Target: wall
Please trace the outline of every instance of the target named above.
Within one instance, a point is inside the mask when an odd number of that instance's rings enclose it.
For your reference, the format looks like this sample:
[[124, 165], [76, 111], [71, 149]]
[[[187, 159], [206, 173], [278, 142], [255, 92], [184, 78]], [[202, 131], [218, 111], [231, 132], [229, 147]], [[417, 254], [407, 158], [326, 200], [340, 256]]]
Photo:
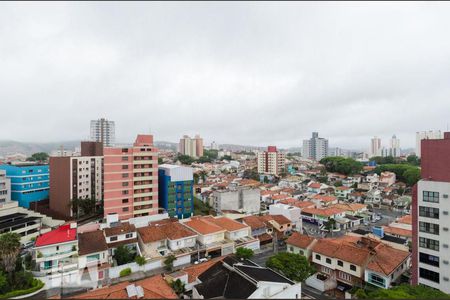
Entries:
[[168, 244], [170, 249], [173, 251], [183, 248], [190, 247], [195, 247], [196, 243], [196, 236], [191, 236], [193, 237], [184, 238], [176, 240], [168, 240]]
[[144, 271], [144, 272], [153, 270], [164, 267], [163, 266], [163, 260], [161, 259], [155, 259], [157, 260], [147, 261], [146, 265], [140, 266], [134, 262], [133, 263], [125, 264], [120, 266], [112, 267], [109, 270], [109, 276], [111, 279], [120, 277], [120, 273], [123, 269], [130, 268], [132, 271], [132, 273], [140, 271]]
[[450, 138], [448, 133], [445, 133], [448, 138], [437, 140], [421, 140], [421, 175], [423, 179], [428, 179], [430, 178], [435, 181], [441, 181], [450, 182], [450, 154], [449, 156], [450, 148]]
[[70, 204], [71, 187], [70, 180], [71, 176], [70, 163], [70, 157], [50, 157], [49, 161], [50, 165], [50, 186], [49, 205], [50, 209], [66, 217], [70, 217], [71, 216], [69, 203]]

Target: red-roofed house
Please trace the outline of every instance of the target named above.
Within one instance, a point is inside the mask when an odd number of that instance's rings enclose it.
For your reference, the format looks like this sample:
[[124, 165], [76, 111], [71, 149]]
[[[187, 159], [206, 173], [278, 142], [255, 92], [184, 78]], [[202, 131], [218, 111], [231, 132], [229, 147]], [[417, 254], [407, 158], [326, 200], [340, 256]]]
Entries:
[[56, 271], [64, 270], [64, 272], [77, 271], [78, 267], [78, 261], [77, 256], [78, 252], [77, 227], [77, 223], [71, 223], [60, 226], [56, 229], [41, 235], [36, 238], [35, 246], [33, 249], [33, 256], [41, 272], [48, 274]]
[[335, 188], [335, 193], [338, 199], [345, 200], [343, 199], [348, 199], [349, 196], [352, 192], [353, 194], [353, 188], [352, 188], [345, 186], [340, 186]]

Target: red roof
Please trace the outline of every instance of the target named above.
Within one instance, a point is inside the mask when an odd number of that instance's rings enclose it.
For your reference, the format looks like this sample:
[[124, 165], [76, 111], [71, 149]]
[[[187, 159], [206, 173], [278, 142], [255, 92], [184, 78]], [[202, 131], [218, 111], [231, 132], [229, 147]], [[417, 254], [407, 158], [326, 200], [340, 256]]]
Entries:
[[321, 184], [319, 183], [311, 183], [309, 186], [310, 188], [317, 189], [321, 187]]
[[77, 239], [76, 234], [78, 229], [74, 228], [70, 229], [70, 224], [65, 224], [67, 225], [63, 225], [56, 229], [49, 232], [43, 234], [37, 237], [35, 245], [37, 247], [45, 246], [73, 241]]

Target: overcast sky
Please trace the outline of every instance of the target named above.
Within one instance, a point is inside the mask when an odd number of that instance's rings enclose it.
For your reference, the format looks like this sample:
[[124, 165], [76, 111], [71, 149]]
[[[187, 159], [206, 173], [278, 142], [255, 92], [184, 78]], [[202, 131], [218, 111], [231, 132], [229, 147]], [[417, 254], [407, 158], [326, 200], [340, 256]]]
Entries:
[[89, 120], [104, 117], [116, 121], [116, 137], [119, 142], [131, 142], [137, 133], [152, 133], [156, 140], [177, 141], [184, 134], [201, 134], [207, 145], [211, 142], [259, 145], [298, 146], [315, 131], [328, 138], [331, 145], [346, 148], [368, 148], [373, 135], [381, 136], [385, 146], [393, 133], [400, 138], [402, 148], [415, 146], [415, 131], [434, 129], [445, 130], [450, 122], [450, 3], [355, 3], [262, 2], [240, 3], [235, 2], [105, 3], [80, 2], [74, 3], [27, 3], [0, 3], [0, 139], [40, 142], [86, 139], [89, 135]]

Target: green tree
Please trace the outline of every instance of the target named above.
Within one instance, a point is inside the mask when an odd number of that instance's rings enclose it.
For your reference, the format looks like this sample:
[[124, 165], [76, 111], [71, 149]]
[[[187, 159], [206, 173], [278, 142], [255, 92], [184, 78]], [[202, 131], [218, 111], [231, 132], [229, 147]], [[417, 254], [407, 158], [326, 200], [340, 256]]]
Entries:
[[414, 155], [409, 155], [407, 158], [407, 162], [412, 165], [417, 166], [421, 165], [420, 164], [420, 158], [418, 156]]
[[0, 294], [4, 294], [10, 290], [9, 287], [7, 276], [2, 272], [0, 270]]
[[144, 257], [140, 256], [136, 256], [135, 258], [135, 262], [140, 266], [142, 266], [146, 264], [146, 259]]
[[172, 271], [173, 267], [173, 263], [176, 259], [177, 258], [173, 255], [169, 255], [164, 261], [164, 263], [166, 270], [171, 271]]
[[335, 187], [338, 187], [343, 186], [342, 181], [336, 181], [334, 184]]
[[194, 180], [194, 184], [196, 184], [196, 186], [199, 182], [199, 177], [200, 177], [198, 173], [194, 173], [193, 176]]
[[378, 174], [381, 174], [381, 172], [389, 171], [395, 173], [397, 178], [397, 180], [405, 182], [408, 186], [413, 186], [419, 179], [420, 181], [420, 170], [418, 167], [407, 164], [386, 164], [376, 167], [374, 171]]
[[225, 160], [231, 161], [232, 159], [233, 158], [229, 155], [224, 155], [222, 159]]
[[183, 295], [186, 291], [185, 289], [185, 285], [180, 279], [176, 279], [178, 280], [171, 281], [170, 285], [171, 287], [178, 296], [179, 296]]
[[211, 163], [212, 161], [213, 160], [209, 157], [205, 156], [201, 156], [197, 161], [197, 162], [202, 163]]
[[269, 184], [269, 180], [267, 176], [264, 176], [263, 181], [263, 182], [267, 184], [268, 182]]
[[355, 293], [356, 298], [359, 299], [367, 299], [368, 296], [367, 295], [363, 289], [358, 289]]
[[328, 172], [335, 172], [347, 175], [353, 175], [361, 172], [363, 167], [363, 164], [351, 158], [337, 157], [327, 157], [320, 160], [321, 165], [322, 164], [323, 164]]
[[236, 249], [236, 257], [240, 259], [249, 259], [254, 256], [254, 251], [252, 249], [241, 247], [240, 247]]
[[164, 162], [163, 159], [161, 157], [158, 157], [158, 165], [164, 164], [162, 163]]
[[114, 258], [116, 259], [118, 265], [121, 265], [133, 262], [135, 255], [128, 247], [121, 245], [122, 246], [118, 246], [114, 254]]
[[450, 299], [450, 295], [444, 293], [436, 289], [435, 289], [421, 285], [412, 286], [407, 284], [401, 284], [403, 285], [396, 286], [389, 289], [378, 289], [370, 291], [366, 291], [366, 299]]
[[0, 235], [0, 263], [5, 271], [11, 274], [15, 270], [17, 257], [19, 253], [20, 249], [20, 235], [16, 233], [5, 233]]
[[245, 169], [243, 173], [243, 178], [246, 179], [252, 179], [258, 181], [260, 181], [260, 178], [256, 168], [252, 168], [254, 169]]
[[266, 263], [266, 266], [277, 271], [281, 273], [288, 278], [294, 281], [298, 282], [302, 282], [305, 280], [315, 272], [314, 268], [309, 264], [308, 260], [304, 256], [297, 254], [285, 252], [281, 252], [269, 258]]
[[180, 154], [179, 156], [178, 154], [177, 160], [183, 164], [186, 165], [191, 165], [194, 161], [195, 163], [195, 159], [193, 157], [186, 155], [184, 155]]
[[43, 152], [39, 152], [31, 155], [31, 157], [28, 157], [27, 160], [28, 161], [44, 162], [48, 161], [49, 155], [47, 153]]

